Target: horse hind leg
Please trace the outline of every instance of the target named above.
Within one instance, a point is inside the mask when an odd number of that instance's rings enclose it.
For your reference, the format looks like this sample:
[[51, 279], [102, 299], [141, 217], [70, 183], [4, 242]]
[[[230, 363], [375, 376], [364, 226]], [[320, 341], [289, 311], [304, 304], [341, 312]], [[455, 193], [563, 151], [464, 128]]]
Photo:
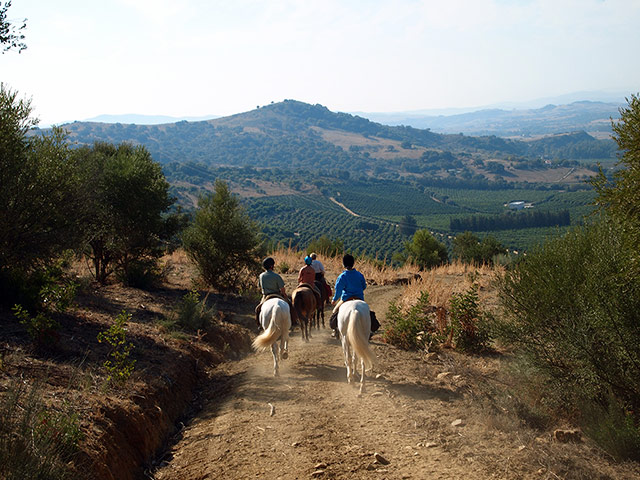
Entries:
[[280, 376], [279, 375], [279, 366], [278, 362], [279, 352], [279, 347], [276, 341], [274, 344], [273, 342], [272, 347], [271, 346], [274, 362], [274, 377]]
[[359, 394], [362, 395], [364, 391], [365, 383], [365, 366], [364, 359], [361, 359], [360, 363], [361, 365], [361, 378], [360, 383]]

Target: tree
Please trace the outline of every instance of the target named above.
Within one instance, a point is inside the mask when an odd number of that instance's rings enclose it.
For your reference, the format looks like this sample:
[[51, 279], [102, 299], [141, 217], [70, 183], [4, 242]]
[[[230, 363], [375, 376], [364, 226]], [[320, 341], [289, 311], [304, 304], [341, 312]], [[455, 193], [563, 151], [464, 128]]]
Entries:
[[165, 178], [160, 165], [154, 161], [144, 146], [134, 146], [124, 143], [117, 146], [106, 143], [96, 143], [91, 147], [80, 148], [75, 152], [83, 180], [87, 217], [84, 231], [87, 244], [90, 248], [90, 257], [93, 262], [96, 279], [103, 284], [116, 267], [128, 279], [131, 266], [140, 260], [158, 258], [164, 241], [173, 234], [168, 227], [166, 213], [173, 202], [169, 195], [169, 185]]
[[455, 237], [453, 241], [453, 253], [455, 257], [466, 263], [492, 264], [494, 257], [499, 254], [505, 254], [506, 250], [502, 244], [494, 237], [491, 234], [480, 241], [478, 237], [469, 231], [467, 231]]
[[456, 236], [453, 240], [453, 253], [454, 257], [465, 263], [471, 263], [476, 255], [480, 241], [478, 237], [469, 231], [465, 231], [465, 232]]
[[335, 256], [342, 253], [344, 250], [344, 245], [342, 241], [337, 239], [333, 240], [329, 239], [328, 237], [324, 235], [310, 242], [307, 248], [308, 252], [316, 252], [324, 256]]
[[617, 122], [612, 122], [612, 128], [614, 132], [614, 139], [618, 145], [621, 155], [618, 165], [623, 167], [615, 172], [611, 181], [606, 176], [602, 170], [590, 181], [597, 191], [596, 205], [605, 210], [615, 217], [629, 221], [640, 231], [640, 185], [640, 95], [631, 95], [630, 99], [626, 99], [629, 105], [620, 109], [621, 119]]
[[400, 225], [400, 232], [404, 235], [408, 236], [412, 235], [416, 232], [417, 228], [417, 222], [415, 218], [408, 214], [401, 218], [399, 225]]
[[248, 217], [237, 198], [233, 196], [225, 182], [216, 180], [213, 192], [200, 198], [194, 221], [184, 232], [183, 243], [188, 256], [195, 264], [203, 280], [212, 287], [222, 290], [234, 290], [241, 286], [249, 277], [253, 278], [260, 272], [260, 263], [256, 260], [263, 254], [259, 237], [259, 227]]
[[437, 241], [431, 233], [427, 229], [417, 230], [413, 236], [411, 241], [406, 243], [405, 248], [411, 260], [417, 264], [421, 268], [431, 268], [447, 262], [448, 256], [445, 245]]
[[7, 11], [11, 5], [11, 1], [6, 1], [3, 6], [0, 1], [0, 45], [3, 45], [3, 54], [13, 48], [17, 48], [19, 53], [23, 50], [27, 48], [26, 44], [22, 41], [25, 37], [22, 32], [26, 27], [26, 19], [23, 20], [22, 25], [16, 28], [16, 26], [11, 24], [7, 18]]
[[78, 246], [80, 232], [78, 225], [82, 220], [80, 211], [81, 199], [78, 194], [79, 178], [67, 144], [65, 134], [59, 129], [54, 129], [50, 135], [27, 135], [30, 128], [37, 124], [37, 120], [31, 117], [31, 100], [18, 99], [17, 93], [6, 88], [0, 82], [0, 204], [2, 208], [0, 215], [0, 270], [18, 270], [28, 272], [47, 265], [64, 250]]

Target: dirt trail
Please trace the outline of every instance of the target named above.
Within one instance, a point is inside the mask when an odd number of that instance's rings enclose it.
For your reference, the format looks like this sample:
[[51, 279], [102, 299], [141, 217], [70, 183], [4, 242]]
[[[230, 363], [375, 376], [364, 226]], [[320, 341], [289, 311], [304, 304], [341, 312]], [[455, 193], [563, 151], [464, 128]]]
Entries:
[[[402, 479], [571, 478], [557, 475], [544, 462], [550, 448], [568, 448], [575, 459], [577, 449], [585, 446], [557, 445], [526, 431], [507, 432], [488, 427], [489, 417], [474, 400], [472, 371], [461, 364], [459, 358], [449, 353], [427, 360], [419, 354], [402, 351], [381, 342], [378, 335], [372, 338], [372, 347], [378, 358], [374, 370], [368, 375], [365, 393], [359, 398], [357, 388], [348, 385], [340, 343], [326, 329], [312, 332], [311, 342], [304, 345], [297, 330], [291, 340], [289, 359], [281, 363], [281, 377], [272, 377], [272, 358], [270, 352], [249, 355], [244, 359], [219, 365], [201, 413], [181, 432], [180, 438], [164, 459], [165, 465], [153, 474], [156, 480], [237, 479], [299, 479], [314, 478], [351, 479], [357, 478]], [[371, 286], [365, 296], [384, 324], [388, 302], [401, 293], [398, 286]], [[488, 372], [494, 367], [489, 359], [476, 359], [476, 368]], [[374, 452], [390, 462], [386, 465], [375, 460]], [[600, 478], [621, 478], [607, 475], [600, 471]]]

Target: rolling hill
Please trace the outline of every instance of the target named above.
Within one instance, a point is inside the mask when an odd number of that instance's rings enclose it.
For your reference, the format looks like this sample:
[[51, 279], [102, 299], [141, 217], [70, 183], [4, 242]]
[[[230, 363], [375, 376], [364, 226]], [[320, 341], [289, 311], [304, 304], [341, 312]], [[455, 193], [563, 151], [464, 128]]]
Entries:
[[[568, 132], [527, 141], [487, 136], [476, 137], [457, 134], [438, 134], [427, 129], [383, 125], [358, 116], [330, 111], [325, 106], [287, 100], [240, 114], [198, 122], [183, 121], [159, 125], [111, 124], [91, 122], [76, 122], [62, 126], [68, 131], [70, 140], [79, 144], [91, 144], [96, 141], [143, 144], [163, 167], [179, 204], [193, 209], [201, 192], [211, 189], [216, 179], [223, 179], [241, 197], [251, 216], [260, 222], [267, 237], [273, 242], [304, 246], [322, 235], [342, 240], [353, 251], [366, 252], [389, 258], [403, 249], [407, 237], [400, 233], [399, 223], [406, 214], [415, 217], [419, 226], [437, 232], [446, 243], [452, 218], [466, 218], [472, 215], [501, 215], [509, 201], [521, 200], [553, 212], [569, 210], [573, 225], [589, 210], [590, 195], [584, 180], [592, 175], [597, 161], [612, 165], [615, 159], [615, 143], [611, 140], [599, 140], [582, 131]], [[551, 232], [548, 228], [516, 231], [490, 232], [513, 249], [529, 248]], [[339, 198], [346, 209], [339, 208], [331, 199]]]

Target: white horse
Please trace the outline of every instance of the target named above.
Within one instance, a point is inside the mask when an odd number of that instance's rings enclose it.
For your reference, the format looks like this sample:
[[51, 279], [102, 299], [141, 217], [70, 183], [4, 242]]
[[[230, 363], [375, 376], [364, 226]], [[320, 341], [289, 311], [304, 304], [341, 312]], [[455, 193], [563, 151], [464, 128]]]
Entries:
[[[263, 351], [271, 347], [274, 360], [274, 376], [279, 376], [279, 358], [288, 359], [288, 350], [289, 330], [291, 326], [290, 310], [287, 302], [279, 298], [271, 298], [263, 303], [260, 313], [260, 323], [265, 331], [253, 340], [253, 348], [257, 350]], [[280, 339], [280, 345], [276, 344]]]
[[375, 357], [369, 346], [369, 340], [371, 329], [370, 309], [366, 302], [359, 300], [352, 300], [344, 303], [340, 306], [338, 314], [338, 329], [340, 333], [347, 372], [348, 383], [352, 383], [357, 372], [356, 365], [356, 357], [360, 357], [361, 368], [360, 393], [364, 392], [365, 369], [370, 369], [372, 368]]

